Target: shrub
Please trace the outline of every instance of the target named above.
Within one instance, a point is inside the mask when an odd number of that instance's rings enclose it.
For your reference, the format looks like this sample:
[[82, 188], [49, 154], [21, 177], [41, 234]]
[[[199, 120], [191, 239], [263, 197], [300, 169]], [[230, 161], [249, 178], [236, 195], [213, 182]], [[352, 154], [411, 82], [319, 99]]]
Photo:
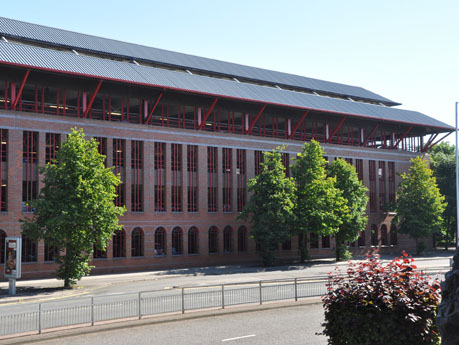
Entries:
[[364, 261], [356, 264], [350, 263], [345, 277], [337, 267], [335, 273], [329, 273], [328, 293], [323, 297], [323, 304], [325, 311], [325, 318], [323, 334], [329, 337], [329, 345], [369, 345], [382, 345], [439, 344], [439, 333], [435, 324], [436, 310], [440, 302], [440, 287], [439, 282], [419, 271], [413, 263], [413, 259], [403, 252], [403, 256], [383, 265], [379, 262], [378, 257], [369, 257]]

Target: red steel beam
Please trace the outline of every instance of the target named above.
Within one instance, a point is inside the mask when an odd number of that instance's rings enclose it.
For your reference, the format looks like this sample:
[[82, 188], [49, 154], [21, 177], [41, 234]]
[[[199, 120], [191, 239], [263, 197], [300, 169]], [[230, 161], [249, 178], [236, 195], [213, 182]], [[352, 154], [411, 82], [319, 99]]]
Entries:
[[99, 80], [99, 82], [93, 94], [92, 95], [90, 100], [84, 113], [84, 116], [82, 117], [86, 118], [89, 113], [89, 112], [91, 109], [92, 105], [99, 90], [103, 81], [104, 80]]
[[308, 115], [309, 111], [306, 111], [302, 116], [299, 121], [292, 130], [292, 132], [288, 138], [288, 139], [292, 139], [294, 136], [294, 135], [298, 129], [299, 128], [306, 117]]
[[216, 97], [211, 105], [211, 106], [207, 112], [204, 116], [204, 117], [201, 122], [198, 129], [201, 130], [205, 125], [207, 120], [215, 106], [218, 100], [218, 97]]
[[16, 93], [15, 99], [12, 105], [12, 109], [15, 110], [18, 102], [20, 98], [24, 87], [29, 75], [30, 71], [30, 69], [27, 69], [17, 94]]
[[337, 126], [329, 136], [328, 141], [327, 139], [327, 143], [330, 143], [333, 137], [342, 125], [344, 122], [346, 118], [347, 117], [343, 117], [342, 119]]
[[447, 137], [454, 132], [449, 132], [440, 139], [436, 141], [436, 142], [429, 145], [425, 150], [425, 151], [429, 150], [429, 149], [437, 144]]
[[163, 96], [163, 93], [161, 92], [158, 97], [150, 113], [146, 119], [145, 118], [145, 123], [148, 124], [148, 123], [151, 119], [155, 110], [157, 107], [160, 101]]
[[262, 106], [262, 107], [259, 111], [255, 118], [254, 118], [247, 131], [247, 134], [251, 135], [253, 128], [258, 120], [260, 118], [266, 107], [266, 104]]
[[403, 134], [399, 140], [391, 147], [391, 149], [395, 149], [399, 144], [408, 134], [414, 126], [412, 124]]
[[370, 136], [373, 136], [376, 131], [380, 125], [381, 124], [377, 124], [370, 134], [367, 137], [361, 146], [365, 146], [370, 138], [372, 137]]
[[430, 138], [428, 140], [422, 149], [421, 152], [426, 152], [427, 150], [430, 146], [430, 145], [433, 141], [437, 137], [439, 133], [434, 133], [436, 134], [431, 134]]

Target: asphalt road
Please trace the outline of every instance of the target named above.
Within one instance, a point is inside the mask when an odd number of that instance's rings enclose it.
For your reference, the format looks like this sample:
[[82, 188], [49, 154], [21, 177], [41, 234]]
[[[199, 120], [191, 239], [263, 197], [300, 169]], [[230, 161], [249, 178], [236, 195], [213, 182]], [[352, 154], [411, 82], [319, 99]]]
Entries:
[[52, 345], [90, 345], [97, 344], [102, 345], [106, 344], [141, 345], [205, 345], [209, 344], [236, 345], [279, 345], [283, 344], [294, 345], [298, 344], [305, 345], [327, 345], [326, 337], [314, 335], [322, 330], [321, 324], [323, 320], [323, 307], [318, 304], [309, 305], [225, 315], [213, 317], [134, 327], [125, 329], [94, 333], [82, 334], [70, 337], [62, 337], [57, 340], [38, 342], [33, 344]]

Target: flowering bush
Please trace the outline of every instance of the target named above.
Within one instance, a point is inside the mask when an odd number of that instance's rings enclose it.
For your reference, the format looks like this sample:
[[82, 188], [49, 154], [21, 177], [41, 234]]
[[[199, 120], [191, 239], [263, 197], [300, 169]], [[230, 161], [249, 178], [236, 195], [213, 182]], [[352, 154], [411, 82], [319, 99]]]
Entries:
[[439, 282], [419, 271], [413, 263], [413, 259], [403, 252], [403, 256], [383, 265], [379, 262], [378, 257], [370, 257], [366, 260], [356, 264], [350, 263], [345, 276], [337, 268], [335, 273], [329, 273], [328, 293], [323, 297], [323, 304], [325, 311], [324, 334], [329, 337], [329, 344], [334, 345], [382, 345], [439, 344], [439, 334], [435, 323], [436, 311], [440, 301], [440, 286]]

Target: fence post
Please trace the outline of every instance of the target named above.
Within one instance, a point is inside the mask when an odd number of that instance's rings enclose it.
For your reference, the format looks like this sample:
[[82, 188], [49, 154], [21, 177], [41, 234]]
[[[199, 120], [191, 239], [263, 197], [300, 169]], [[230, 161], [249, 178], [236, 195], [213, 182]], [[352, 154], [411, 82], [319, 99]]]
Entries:
[[91, 296], [91, 326], [94, 326], [94, 296]]
[[43, 304], [39, 303], [39, 334], [43, 333], [42, 332], [42, 305]]
[[222, 309], [226, 308], [225, 307], [224, 292], [224, 284], [222, 284]]
[[298, 301], [298, 297], [297, 284], [297, 278], [294, 279], [295, 289], [295, 301]]
[[184, 293], [184, 289], [182, 286], [182, 314], [186, 313], [185, 312], [185, 308], [184, 301], [185, 303]]
[[260, 305], [262, 305], [262, 281], [259, 281], [259, 293], [260, 301]]
[[138, 296], [138, 316], [139, 320], [140, 320], [142, 316], [141, 311], [141, 291], [139, 291]]

